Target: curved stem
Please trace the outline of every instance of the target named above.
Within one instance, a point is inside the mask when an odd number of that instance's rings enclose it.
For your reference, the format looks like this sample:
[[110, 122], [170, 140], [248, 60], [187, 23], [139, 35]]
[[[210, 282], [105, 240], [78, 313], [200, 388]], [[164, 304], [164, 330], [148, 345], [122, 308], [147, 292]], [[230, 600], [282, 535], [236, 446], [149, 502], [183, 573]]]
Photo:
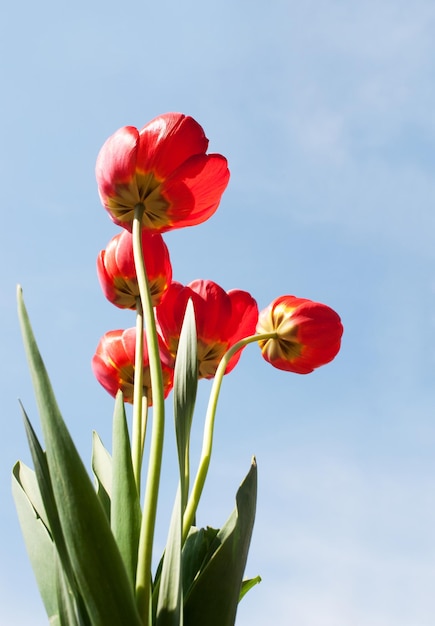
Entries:
[[217, 406], [222, 380], [231, 357], [248, 344], [262, 340], [276, 338], [277, 334], [276, 332], [253, 335], [243, 339], [232, 346], [225, 354], [222, 358], [217, 369], [210, 394], [205, 421], [202, 451], [196, 476], [183, 518], [183, 542], [186, 539], [193, 522], [205, 482], [210, 462], [212, 449], [214, 425]]
[[144, 626], [150, 626], [152, 552], [161, 468], [164, 433], [164, 399], [163, 380], [155, 321], [148, 281], [144, 265], [142, 246], [141, 226], [144, 209], [143, 205], [139, 204], [135, 207], [132, 233], [133, 237], [133, 250], [140, 295], [144, 314], [151, 381], [153, 402], [153, 423], [150, 448], [150, 455], [147, 475], [143, 513], [139, 540], [137, 574], [136, 579], [136, 600], [139, 612]]
[[143, 437], [142, 432], [142, 409], [143, 387], [143, 332], [144, 328], [143, 319], [143, 307], [139, 296], [136, 303], [136, 332], [135, 363], [133, 409], [132, 436], [132, 461], [135, 480], [139, 497], [141, 487], [140, 483], [141, 479], [142, 451], [143, 447], [142, 442]]

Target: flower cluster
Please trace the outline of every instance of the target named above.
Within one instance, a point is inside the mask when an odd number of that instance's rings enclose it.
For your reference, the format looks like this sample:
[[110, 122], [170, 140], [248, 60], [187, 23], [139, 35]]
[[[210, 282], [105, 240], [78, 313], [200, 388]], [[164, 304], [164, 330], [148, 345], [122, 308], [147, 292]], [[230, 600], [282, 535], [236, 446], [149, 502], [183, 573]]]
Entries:
[[[217, 403], [222, 380], [237, 364], [246, 345], [257, 342], [265, 360], [279, 369], [304, 375], [331, 361], [338, 353], [343, 329], [339, 316], [326, 305], [290, 295], [280, 296], [260, 313], [255, 298], [245, 290], [226, 290], [211, 280], [195, 280], [186, 285], [174, 280], [170, 254], [161, 234], [170, 230], [199, 224], [215, 213], [230, 176], [224, 156], [207, 153], [208, 141], [201, 126], [192, 118], [175, 112], [157, 117], [140, 130], [128, 126], [117, 131], [103, 146], [97, 160], [96, 173], [100, 197], [113, 222], [123, 228], [98, 255], [97, 272], [103, 293], [114, 306], [136, 312], [134, 327], [107, 331], [99, 341], [91, 363], [97, 379], [112, 396], [116, 396], [111, 454], [95, 434], [93, 441], [93, 485], [61, 416], [30, 325], [22, 294], [18, 293], [20, 321], [38, 403], [45, 446], [41, 445], [26, 415], [25, 420], [35, 472], [18, 462], [14, 468], [13, 490], [20, 521], [50, 623], [97, 626], [173, 626], [234, 625], [239, 601], [261, 578], [243, 579], [256, 510], [257, 474], [255, 458], [236, 495], [236, 507], [220, 529], [196, 527], [197, 511], [210, 463]], [[172, 393], [178, 466], [178, 483], [167, 540], [160, 563], [153, 576], [153, 550], [163, 453], [166, 397]], [[196, 474], [191, 473], [190, 432], [199, 379], [213, 379], [204, 422], [204, 437]], [[133, 404], [131, 429], [127, 423], [125, 402]], [[148, 456], [145, 486], [142, 482], [144, 449]], [[148, 408], [152, 405], [151, 435], [147, 440]]]
[[[156, 117], [139, 131], [132, 127], [121, 128], [103, 145], [97, 160], [96, 173], [100, 197], [112, 220], [124, 228], [98, 256], [97, 269], [101, 287], [107, 299], [118, 307], [136, 310], [140, 296], [131, 234], [135, 211], [140, 215], [143, 258], [157, 325], [160, 354], [165, 373], [165, 394], [169, 393], [180, 334], [187, 303], [192, 300], [196, 319], [199, 378], [213, 378], [223, 356], [235, 344], [256, 334], [264, 358], [276, 368], [302, 374], [308, 373], [332, 360], [339, 351], [342, 329], [340, 317], [326, 305], [293, 296], [280, 296], [259, 314], [256, 302], [248, 292], [239, 290], [225, 291], [211, 280], [196, 280], [185, 286], [172, 280], [172, 269], [168, 250], [160, 233], [172, 229], [199, 224], [210, 217], [217, 208], [229, 179], [227, 160], [219, 154], [207, 154], [208, 141], [201, 126], [190, 117], [175, 112]], [[113, 396], [122, 389], [126, 401], [133, 402], [135, 355], [135, 328], [128, 331], [111, 331], [102, 337], [93, 360], [93, 369], [98, 380]], [[143, 361], [145, 394], [151, 402], [151, 388], [148, 357], [145, 350]], [[232, 355], [225, 369], [225, 374], [232, 370], [240, 358], [242, 347]]]
[[[102, 289], [107, 299], [117, 307], [136, 310], [136, 327], [111, 331], [101, 338], [92, 361], [95, 377], [109, 393], [133, 404], [132, 446], [132, 469], [139, 494], [148, 406], [153, 405], [153, 430], [140, 540], [145, 547], [144, 553], [139, 549], [136, 585], [137, 605], [141, 615], [150, 615], [151, 553], [162, 453], [165, 416], [164, 400], [173, 388], [174, 412], [180, 475], [178, 526], [168, 546], [160, 579], [154, 579], [154, 585], [168, 585], [161, 596], [177, 607], [189, 581], [181, 580], [181, 562], [190, 534], [195, 531], [194, 520], [210, 462], [215, 414], [221, 381], [238, 363], [242, 351], [250, 342], [257, 342], [265, 360], [279, 369], [304, 375], [331, 361], [339, 351], [343, 329], [339, 316], [326, 305], [290, 295], [280, 296], [260, 313], [256, 301], [250, 293], [237, 289], [227, 291], [211, 280], [195, 280], [187, 285], [174, 281], [169, 253], [161, 234], [169, 230], [199, 224], [215, 213], [229, 179], [226, 158], [217, 154], [207, 154], [208, 140], [198, 122], [181, 114], [171, 113], [157, 117], [139, 131], [132, 127], [122, 128], [106, 141], [97, 159], [96, 173], [100, 197], [113, 222], [123, 228], [98, 255], [97, 270]], [[230, 549], [237, 555], [231, 573], [226, 569], [233, 599], [224, 594], [219, 601], [224, 607], [228, 603], [234, 620], [254, 517], [256, 494], [256, 471], [254, 462], [247, 487], [251, 525], [239, 533], [239, 543]], [[191, 490], [189, 474], [189, 435], [198, 379], [213, 379], [204, 428], [204, 442], [197, 473]], [[182, 608], [185, 624], [196, 624], [191, 612], [203, 623], [209, 623], [210, 596], [200, 591], [194, 609], [189, 609], [189, 599]], [[211, 571], [208, 585], [213, 594], [223, 574]], [[178, 565], [171, 564], [171, 552], [174, 548]], [[204, 572], [213, 556], [209, 555], [204, 562]], [[200, 542], [194, 550], [202, 550]], [[161, 605], [164, 615], [168, 607]]]

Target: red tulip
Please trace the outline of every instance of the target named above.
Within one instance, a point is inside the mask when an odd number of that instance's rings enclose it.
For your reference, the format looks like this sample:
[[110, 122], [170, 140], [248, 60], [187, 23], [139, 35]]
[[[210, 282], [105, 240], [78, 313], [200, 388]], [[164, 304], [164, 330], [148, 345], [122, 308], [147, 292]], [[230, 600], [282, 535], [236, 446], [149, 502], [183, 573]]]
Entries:
[[192, 118], [179, 113], [168, 113], [155, 118], [139, 131], [135, 127], [127, 126], [120, 129], [105, 142], [98, 156], [96, 166], [96, 176], [101, 200], [114, 222], [130, 231], [135, 207], [139, 204], [144, 206], [142, 225], [150, 230], [160, 232], [201, 223], [209, 218], [216, 210], [229, 179], [229, 172], [226, 159], [218, 154], [206, 154], [208, 141], [201, 126]]
[[[130, 328], [126, 330], [115, 330], [107, 332], [101, 339], [92, 360], [92, 367], [97, 380], [114, 398], [120, 389], [123, 393], [125, 402], [133, 403], [135, 350], [136, 336], [136, 328]], [[164, 393], [166, 398], [172, 388], [173, 378], [173, 359], [160, 338], [159, 343], [163, 377]], [[146, 339], [144, 334], [143, 383], [144, 392], [148, 399], [148, 404], [152, 405], [152, 397], [150, 373]]]
[[[132, 236], [130, 232], [124, 230], [110, 240], [105, 250], [100, 251], [97, 261], [97, 273], [104, 294], [108, 300], [120, 308], [135, 309], [139, 291], [133, 255]], [[153, 234], [143, 228], [142, 233], [142, 243], [144, 260], [152, 298], [153, 306], [157, 306], [160, 302], [172, 280], [172, 271], [168, 249], [159, 233]]]
[[259, 341], [263, 357], [276, 368], [300, 374], [306, 374], [323, 365], [333, 360], [340, 348], [343, 329], [340, 318], [337, 313], [326, 305], [290, 295], [286, 295], [276, 299], [264, 310], [260, 313], [257, 328], [257, 333], [267, 333], [276, 332], [278, 337]]
[[[212, 378], [215, 374], [217, 368], [222, 357], [229, 348], [241, 339], [254, 333], [258, 317], [258, 308], [256, 302], [249, 293], [239, 290], [232, 290], [227, 293], [217, 284], [208, 280], [196, 280], [186, 286], [173, 282], [161, 304], [156, 309], [156, 316], [159, 330], [169, 348], [170, 352], [175, 356], [177, 350], [181, 328], [188, 300], [191, 299], [194, 307], [198, 342], [198, 366], [199, 378]], [[230, 372], [236, 365], [240, 357], [240, 350], [230, 360], [225, 373]]]

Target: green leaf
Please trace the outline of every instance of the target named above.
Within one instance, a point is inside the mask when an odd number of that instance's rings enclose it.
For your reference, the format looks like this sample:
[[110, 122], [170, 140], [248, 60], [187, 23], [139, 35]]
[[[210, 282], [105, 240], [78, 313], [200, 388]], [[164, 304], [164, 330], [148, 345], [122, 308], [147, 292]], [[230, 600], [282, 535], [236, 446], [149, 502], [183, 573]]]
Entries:
[[92, 449], [92, 468], [94, 473], [96, 484], [96, 491], [107, 517], [110, 521], [111, 496], [112, 490], [112, 459], [109, 453], [103, 444], [98, 434], [94, 430], [93, 434]]
[[261, 578], [260, 576], [256, 576], [255, 578], [243, 580], [240, 593], [239, 602], [240, 602], [243, 597], [255, 586], [260, 583], [262, 579]]
[[27, 496], [34, 509], [35, 513], [40, 519], [46, 528], [51, 539], [50, 526], [40, 490], [36, 476], [35, 471], [28, 467], [24, 463], [20, 462], [16, 471], [18, 472], [17, 476], [21, 487]]
[[55, 500], [68, 552], [78, 586], [93, 626], [125, 626], [140, 626], [141, 622], [136, 608], [134, 596], [124, 565], [105, 514], [88, 475], [59, 411], [47, 372], [36, 344], [24, 304], [21, 289], [18, 293], [18, 308], [22, 332], [36, 397], [47, 450], [46, 455]]
[[21, 405], [28, 442], [35, 468], [35, 472], [41, 501], [39, 505], [34, 495], [30, 496], [33, 504], [45, 523], [49, 531], [56, 546], [64, 570], [70, 581], [71, 586], [75, 587], [75, 581], [65, 544], [51, 482], [46, 456], [32, 426], [23, 406]]
[[76, 605], [75, 598], [62, 569], [62, 565], [56, 554], [55, 562], [56, 564], [56, 580], [57, 584], [56, 586], [58, 606], [59, 608], [59, 622], [60, 626], [80, 626], [80, 622], [76, 610]]
[[[24, 422], [29, 445], [32, 457], [35, 467], [35, 474], [31, 473], [31, 475], [36, 475], [37, 483], [37, 488], [27, 492], [37, 511], [41, 516], [50, 533], [56, 547], [57, 555], [62, 566], [63, 573], [67, 578], [69, 582], [69, 586], [76, 599], [76, 606], [77, 614], [83, 619], [83, 623], [88, 623], [88, 618], [80, 596], [61, 527], [58, 513], [54, 497], [46, 456], [24, 409], [21, 403]], [[38, 499], [38, 493], [40, 498], [40, 503]]]
[[198, 381], [197, 346], [197, 336], [193, 304], [190, 299], [187, 304], [178, 346], [174, 374], [174, 385], [173, 389], [175, 429], [179, 462], [182, 504], [182, 510], [184, 511], [189, 489], [189, 445], [192, 420], [196, 397]]
[[111, 514], [111, 526], [132, 585], [134, 588], [136, 575], [139, 539], [142, 513], [133, 470], [129, 435], [122, 393], [119, 393], [116, 398], [113, 423], [113, 460]]
[[23, 486], [23, 481], [26, 485], [26, 489], [36, 501], [41, 501], [40, 495], [36, 495], [38, 488], [35, 476], [31, 469], [18, 461], [13, 468], [12, 485], [12, 491], [19, 520], [28, 554], [35, 576], [40, 594], [48, 616], [51, 620], [58, 615], [56, 591], [56, 579], [54, 567], [55, 557], [55, 547], [46, 526], [35, 509]]
[[206, 561], [190, 588], [184, 602], [184, 623], [193, 626], [234, 626], [241, 589], [243, 573], [245, 568], [255, 515], [257, 484], [257, 471], [254, 459], [250, 471], [238, 491], [236, 497], [236, 507], [226, 523], [217, 534], [210, 548], [210, 555], [206, 557]]
[[168, 535], [159, 583], [158, 597], [156, 617], [156, 626], [182, 626], [182, 590], [181, 567], [182, 529], [181, 496], [180, 487], [177, 492]]
[[199, 528], [191, 527], [189, 534], [183, 547], [182, 559], [183, 583], [183, 588], [187, 597], [191, 586], [198, 574], [203, 569], [213, 553], [212, 547], [217, 534], [220, 530], [209, 527], [205, 528]]
[[182, 518], [187, 499], [189, 487], [189, 445], [192, 420], [196, 397], [198, 379], [197, 364], [197, 341], [195, 319], [193, 304], [190, 299], [187, 304], [178, 346], [174, 374], [174, 413], [180, 480], [175, 501], [164, 555], [161, 570], [156, 577], [154, 598], [158, 594], [156, 614], [156, 626], [182, 626], [182, 568], [181, 563], [182, 541]]

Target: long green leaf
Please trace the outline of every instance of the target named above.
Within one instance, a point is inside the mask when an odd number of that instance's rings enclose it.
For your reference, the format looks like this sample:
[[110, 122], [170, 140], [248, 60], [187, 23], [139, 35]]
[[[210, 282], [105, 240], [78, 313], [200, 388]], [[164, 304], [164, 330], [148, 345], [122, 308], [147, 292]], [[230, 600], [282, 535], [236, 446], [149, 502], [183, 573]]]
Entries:
[[[28, 476], [36, 476], [38, 490], [27, 488], [27, 480], [23, 481], [23, 485], [37, 512], [41, 517], [49, 531], [55, 545], [58, 559], [62, 570], [62, 577], [66, 576], [71, 593], [75, 600], [75, 609], [81, 624], [90, 624], [76, 582], [75, 577], [67, 550], [54, 497], [46, 456], [39, 441], [23, 406], [21, 405], [26, 432], [31, 453], [35, 468], [35, 473], [31, 472]], [[26, 474], [22, 472], [22, 478], [25, 479]], [[55, 577], [59, 576], [57, 568]], [[61, 612], [59, 608], [59, 618]]]
[[236, 507], [227, 522], [217, 534], [211, 545], [210, 556], [205, 559], [206, 563], [191, 586], [184, 604], [184, 623], [190, 626], [234, 626], [241, 588], [243, 573], [245, 568], [255, 515], [257, 484], [257, 473], [255, 459], [247, 476], [237, 492], [236, 499]]
[[79, 616], [78, 618], [76, 601], [66, 577], [63, 571], [61, 563], [56, 554], [55, 564], [56, 562], [56, 586], [58, 606], [59, 608], [59, 618], [60, 626], [80, 626]]
[[36, 472], [20, 461], [16, 467], [18, 472], [17, 476], [22, 489], [26, 494], [35, 511], [35, 513], [40, 519], [46, 528], [51, 539], [52, 535], [50, 525], [38, 482]]
[[175, 500], [161, 572], [156, 581], [155, 593], [158, 593], [156, 620], [157, 626], [181, 626], [183, 617], [182, 610], [182, 565], [181, 561], [182, 541], [182, 518], [188, 494], [189, 484], [189, 445], [192, 420], [196, 397], [198, 377], [197, 370], [197, 337], [193, 304], [190, 299], [187, 304], [178, 347], [174, 375], [174, 416], [179, 465], [179, 486]]
[[120, 392], [116, 397], [113, 424], [113, 437], [112, 488], [111, 511], [111, 526], [133, 588], [134, 587], [137, 567], [138, 547], [142, 513], [134, 475], [129, 435], [122, 393]]
[[158, 600], [156, 618], [156, 626], [182, 626], [182, 576], [181, 563], [182, 535], [181, 491], [180, 487], [177, 492], [168, 535], [159, 583]]
[[[35, 496], [38, 490], [36, 478], [33, 472], [21, 462], [17, 462], [13, 468], [12, 477], [12, 491], [18, 516], [26, 547], [42, 600], [49, 618], [54, 619], [58, 614], [56, 590], [56, 576], [54, 567], [55, 557], [55, 547], [46, 526], [32, 504], [23, 487], [23, 475], [25, 475], [26, 490]], [[36, 495], [36, 499], [40, 501], [40, 495]]]
[[111, 496], [112, 490], [112, 459], [109, 453], [103, 444], [98, 434], [94, 430], [93, 434], [92, 447], [92, 469], [94, 473], [96, 485], [96, 491], [107, 517], [110, 521]]
[[[43, 519], [46, 519], [46, 523], [56, 547], [64, 571], [72, 588], [76, 591], [76, 583], [69, 556], [66, 547], [55, 500], [46, 456], [23, 406], [21, 405], [27, 437], [35, 469], [35, 473], [41, 500], [42, 509], [34, 506]], [[34, 497], [31, 503], [35, 503]]]
[[55, 499], [68, 552], [78, 585], [93, 626], [126, 626], [140, 626], [140, 620], [135, 604], [133, 592], [121, 557], [103, 509], [58, 408], [47, 372], [36, 344], [20, 289], [18, 293], [18, 308], [22, 332], [36, 397], [47, 451], [47, 460]]
[[189, 445], [192, 420], [196, 399], [198, 380], [197, 349], [197, 339], [195, 317], [193, 304], [190, 299], [187, 304], [179, 341], [175, 365], [173, 394], [174, 402], [174, 416], [180, 475], [181, 493], [181, 504], [183, 512], [187, 500], [189, 485], [189, 473], [190, 469], [189, 458]]

